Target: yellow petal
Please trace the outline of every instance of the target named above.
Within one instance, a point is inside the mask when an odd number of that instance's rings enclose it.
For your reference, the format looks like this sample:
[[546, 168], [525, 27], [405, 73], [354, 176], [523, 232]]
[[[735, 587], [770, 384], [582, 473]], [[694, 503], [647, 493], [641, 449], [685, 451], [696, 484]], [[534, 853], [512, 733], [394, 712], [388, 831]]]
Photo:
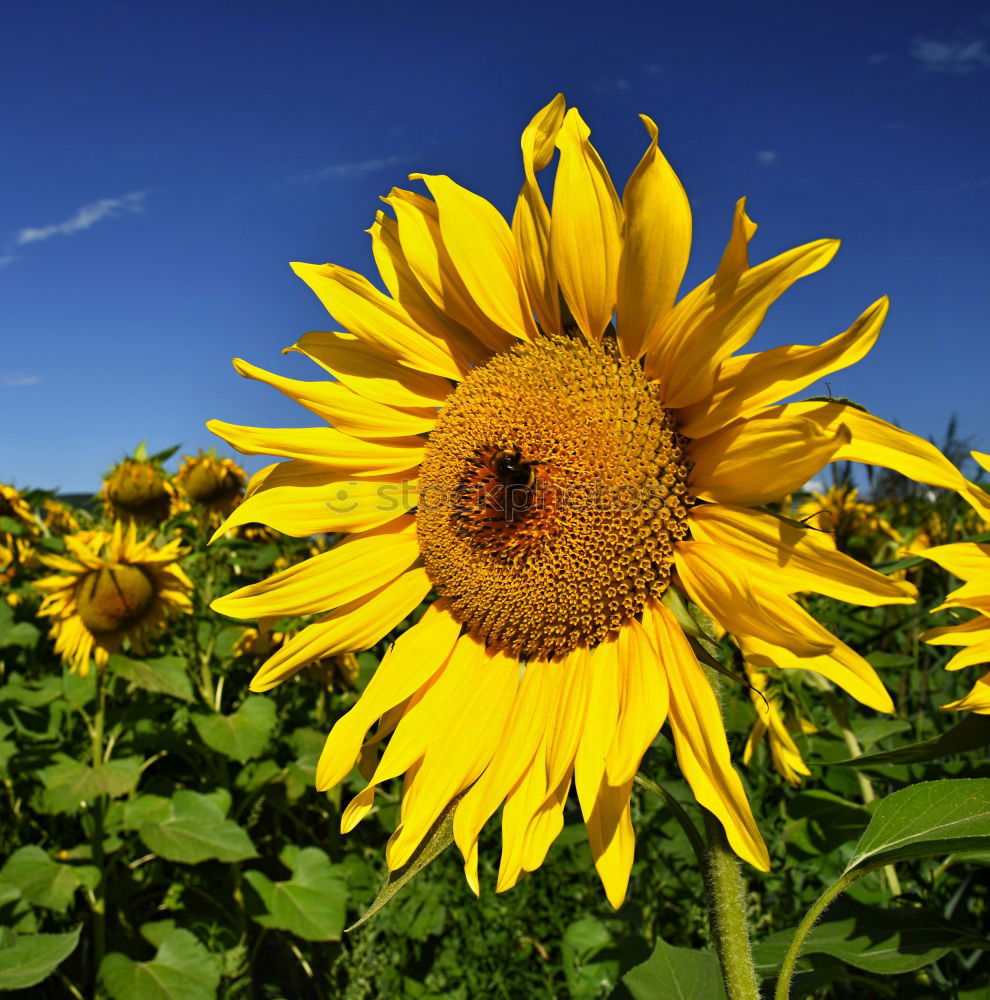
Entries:
[[955, 576], [966, 581], [983, 579], [986, 583], [986, 589], [990, 594], [990, 545], [964, 542], [935, 547], [923, 550], [920, 554], [947, 570]]
[[644, 613], [644, 624], [656, 643], [659, 657], [668, 676], [671, 693], [669, 719], [679, 765], [698, 802], [721, 821], [730, 845], [737, 855], [765, 872], [770, 868], [768, 852], [754, 820], [741, 780], [732, 766], [720, 709], [715, 694], [673, 616], [659, 602], [651, 602]]
[[303, 335], [295, 345], [283, 349], [283, 353], [295, 351], [309, 358], [353, 391], [366, 398], [390, 406], [411, 408], [441, 406], [452, 391], [451, 382], [447, 379], [410, 369], [349, 334], [338, 332], [323, 332], [313, 331]]
[[489, 764], [503, 734], [518, 686], [519, 664], [516, 658], [494, 651], [486, 651], [479, 643], [474, 661], [474, 669], [457, 694], [458, 706], [448, 725], [433, 734], [416, 780], [421, 792], [403, 814], [403, 835], [389, 845], [388, 862], [390, 869], [402, 867], [449, 802], [472, 784]]
[[355, 532], [369, 530], [394, 519], [417, 505], [418, 489], [416, 480], [386, 481], [327, 481], [327, 469], [308, 463], [281, 463], [232, 513], [215, 534], [214, 538], [242, 524], [262, 523], [294, 538], [329, 532]]
[[422, 407], [406, 410], [401, 410], [372, 401], [357, 394], [339, 382], [298, 380], [279, 376], [239, 359], [234, 359], [233, 366], [239, 375], [268, 384], [326, 421], [341, 432], [363, 438], [398, 438], [426, 433], [433, 429], [437, 418], [436, 407]]
[[329, 550], [213, 601], [211, 610], [233, 618], [258, 618], [266, 616], [301, 615], [323, 613], [363, 596], [396, 578], [420, 556], [414, 516], [406, 515], [370, 532], [349, 537]]
[[598, 341], [609, 324], [615, 307], [618, 271], [621, 252], [622, 207], [602, 160], [589, 141], [590, 130], [574, 107], [566, 115], [556, 141], [560, 157], [554, 184], [550, 238], [552, 264], [566, 301], [578, 326], [592, 342]]
[[944, 710], [969, 711], [979, 714], [990, 714], [990, 672], [979, 679], [971, 690], [964, 698], [941, 706]]
[[450, 655], [462, 627], [450, 614], [445, 602], [441, 599], [430, 606], [417, 624], [403, 633], [384, 656], [356, 705], [335, 724], [328, 737], [317, 767], [316, 786], [321, 790], [332, 788], [350, 772], [359, 753], [366, 733], [375, 722], [390, 710], [410, 697], [434, 676]]
[[[738, 641], [747, 663], [760, 669], [797, 669], [813, 671], [828, 679], [866, 706], [882, 712], [894, 712], [894, 704], [875, 670], [864, 658], [836, 639], [832, 649], [822, 655], [812, 656], [797, 655], [783, 637], [781, 642], [774, 643], [749, 635], [739, 637]], [[813, 634], [827, 634], [826, 630], [795, 604], [794, 628]]]
[[502, 892], [516, 884], [524, 869], [524, 859], [527, 833], [532, 820], [547, 798], [546, 773], [546, 737], [540, 743], [533, 759], [506, 797], [501, 819], [502, 849], [496, 888], [496, 892]]
[[459, 352], [473, 364], [483, 364], [492, 353], [466, 327], [436, 306], [421, 284], [406, 258], [400, 241], [398, 221], [380, 211], [376, 215], [376, 221], [368, 231], [372, 238], [373, 253], [384, 283], [390, 294], [403, 308], [420, 328], [441, 334], [448, 343], [457, 345]]
[[799, 656], [814, 656], [829, 652], [836, 640], [826, 632], [824, 637], [801, 635], [795, 628], [795, 612], [798, 606], [784, 596], [767, 590], [765, 582], [751, 575], [746, 559], [741, 555], [706, 542], [681, 542], [674, 551], [678, 574], [690, 598], [712, 618], [737, 637], [754, 636], [792, 648]]
[[315, 265], [296, 262], [291, 265], [296, 274], [309, 285], [330, 313], [351, 333], [381, 352], [397, 357], [419, 371], [459, 380], [468, 370], [467, 360], [441, 337], [433, 335], [419, 328], [400, 305], [381, 293], [361, 275], [333, 265]]
[[633, 619], [620, 630], [618, 638], [619, 692], [619, 711], [615, 732], [606, 760], [606, 773], [609, 785], [620, 786], [633, 778], [646, 751], [658, 733], [666, 717], [669, 703], [669, 692], [666, 675], [661, 666], [648, 636], [639, 622]]
[[454, 818], [454, 839], [465, 860], [465, 872], [470, 884], [477, 885], [477, 838], [483, 826], [531, 765], [543, 738], [551, 705], [548, 695], [547, 674], [541, 663], [534, 662], [527, 667], [509, 714], [508, 724], [489, 765], [459, 803]]
[[586, 822], [594, 810], [605, 769], [606, 757], [615, 735], [619, 708], [619, 679], [618, 644], [614, 635], [606, 638], [588, 656], [589, 687], [586, 713], [574, 761], [574, 782]]
[[843, 424], [851, 433], [851, 439], [842, 445], [834, 457], [835, 461], [851, 461], [877, 465], [892, 469], [914, 480], [935, 486], [961, 490], [969, 485], [960, 472], [930, 443], [855, 407], [836, 402], [807, 401], [785, 404], [762, 411], [769, 418], [800, 417], [815, 422], [824, 433], [833, 433]]
[[927, 631], [918, 636], [922, 640], [933, 645], [951, 645], [966, 646], [990, 640], [990, 620], [984, 614], [958, 625], [939, 627]]
[[640, 115], [652, 139], [649, 147], [627, 183], [623, 195], [625, 226], [618, 276], [616, 322], [618, 339], [623, 355], [638, 359], [673, 306], [688, 263], [692, 234], [692, 218], [689, 202], [679, 179], [658, 147], [658, 128], [648, 116]]
[[495, 323], [476, 302], [466, 287], [451, 258], [442, 236], [437, 204], [416, 192], [393, 188], [384, 200], [395, 212], [401, 249], [410, 268], [422, 289], [437, 309], [473, 334], [490, 351], [505, 351], [513, 342], [512, 336]]
[[523, 163], [526, 178], [516, 204], [512, 225], [521, 274], [528, 298], [544, 331], [551, 333], [562, 333], [558, 286], [550, 257], [550, 214], [536, 179], [536, 173], [550, 164], [564, 115], [565, 103], [562, 93], [558, 95], [536, 114], [522, 134], [521, 142]]
[[441, 236], [452, 263], [465, 287], [478, 307], [498, 326], [520, 339], [529, 340], [536, 336], [537, 330], [522, 287], [512, 232], [500, 213], [487, 200], [455, 183], [448, 176], [415, 174], [411, 179], [423, 179], [437, 206]]
[[918, 596], [913, 584], [893, 580], [864, 566], [852, 558], [837, 551], [829, 535], [810, 529], [803, 529], [779, 518], [742, 507], [717, 504], [695, 506], [690, 513], [691, 536], [696, 540], [730, 548], [753, 562], [753, 569], [777, 582], [778, 588], [790, 593], [813, 591], [844, 601], [865, 606], [878, 606], [891, 603], [913, 603]]
[[944, 669], [951, 671], [959, 670], [977, 664], [990, 662], [990, 641], [973, 645], [959, 651], [946, 663]]
[[286, 642], [260, 669], [251, 682], [251, 690], [258, 692], [269, 690], [296, 673], [313, 660], [343, 652], [361, 651], [373, 645], [394, 628], [422, 602], [431, 586], [424, 569], [411, 570], [374, 592], [339, 608], [325, 618], [306, 628]]
[[723, 361], [718, 371], [712, 393], [696, 404], [678, 412], [680, 431], [689, 438], [701, 438], [741, 417], [752, 415], [762, 407], [793, 395], [821, 378], [861, 360], [873, 346], [888, 312], [889, 300], [884, 296], [868, 308], [846, 332], [816, 346], [785, 346], [755, 354], [733, 356]]
[[552, 661], [547, 665], [548, 679], [556, 685], [555, 710], [552, 714], [548, 725], [547, 742], [547, 790], [552, 793], [572, 767], [586, 719], [589, 703], [592, 677], [589, 650], [579, 647], [558, 660]]
[[688, 482], [691, 492], [700, 499], [754, 506], [780, 499], [803, 485], [833, 459], [839, 449], [848, 441], [849, 435], [841, 426], [826, 433], [807, 420], [757, 416], [739, 421], [707, 437], [691, 442], [687, 453], [694, 463]]
[[736, 276], [738, 249], [726, 254], [715, 276], [682, 299], [670, 314], [655, 343], [650, 345], [646, 369], [648, 376], [659, 378], [665, 405], [678, 409], [696, 403], [711, 392], [719, 363], [749, 341], [762, 322], [769, 308], [795, 281], [826, 266], [839, 248], [837, 240], [819, 240], [783, 253]]
[[[425, 443], [419, 438], [382, 443], [364, 441], [329, 427], [297, 428], [261, 428], [236, 425], [213, 419], [205, 426], [244, 455], [277, 455], [300, 460], [310, 467], [318, 466], [324, 479], [335, 476], [385, 476], [417, 468], [422, 458]], [[256, 477], [252, 477], [246, 491], [249, 496], [257, 487]], [[270, 472], [273, 467], [268, 467], [265, 472]]]

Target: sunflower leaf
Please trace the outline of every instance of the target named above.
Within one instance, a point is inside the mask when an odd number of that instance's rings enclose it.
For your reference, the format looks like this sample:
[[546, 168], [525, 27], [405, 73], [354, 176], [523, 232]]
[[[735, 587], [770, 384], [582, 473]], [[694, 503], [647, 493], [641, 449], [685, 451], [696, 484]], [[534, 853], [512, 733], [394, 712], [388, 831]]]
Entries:
[[834, 762], [832, 766], [862, 767], [867, 766], [921, 763], [968, 751], [990, 746], [990, 716], [979, 714], [970, 714], [944, 733], [932, 738], [890, 750]]
[[138, 996], [146, 1000], [213, 1000], [222, 975], [216, 960], [194, 934], [182, 928], [172, 928], [164, 935], [153, 959], [139, 963], [121, 953], [111, 953], [104, 958], [100, 968], [100, 977], [107, 991], [114, 1000], [128, 1000]]
[[31, 987], [48, 977], [77, 947], [82, 927], [78, 925], [73, 931], [59, 934], [16, 934], [8, 928], [0, 928], [0, 990], [6, 991]]
[[345, 929], [345, 933], [350, 933], [377, 914], [398, 892], [435, 859], [453, 842], [453, 821], [456, 807], [462, 796], [457, 796], [448, 805], [440, 815], [427, 835], [407, 863], [399, 869], [389, 872], [377, 895], [367, 910], [356, 922]]
[[723, 1000], [725, 993], [718, 959], [713, 951], [674, 947], [659, 939], [652, 954], [647, 961], [631, 969], [621, 980], [634, 1000], [654, 1000], [661, 997], [678, 998], [710, 998], [714, 1000]]

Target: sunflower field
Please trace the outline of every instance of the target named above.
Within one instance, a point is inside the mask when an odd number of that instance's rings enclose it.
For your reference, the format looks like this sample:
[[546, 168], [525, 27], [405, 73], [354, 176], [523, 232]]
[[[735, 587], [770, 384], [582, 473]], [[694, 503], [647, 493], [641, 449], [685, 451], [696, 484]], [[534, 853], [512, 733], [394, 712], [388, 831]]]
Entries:
[[[282, 458], [249, 476], [232, 456], [137, 448], [107, 471], [99, 497], [65, 497], [0, 483], [0, 768], [5, 798], [0, 843], [0, 989], [27, 996], [153, 1000], [228, 998], [725, 998], [990, 998], [990, 544], [990, 456], [967, 448], [953, 426], [939, 447], [844, 397], [797, 395], [870, 352], [888, 311], [882, 296], [830, 341], [741, 354], [776, 298], [832, 261], [839, 241], [822, 238], [751, 264], [752, 222], [743, 197], [732, 209], [725, 250], [710, 279], [681, 293], [692, 243], [691, 207], [646, 115], [647, 148], [619, 195], [578, 111], [557, 94], [522, 132], [523, 184], [512, 220], [445, 175], [410, 175], [430, 193], [392, 189], [369, 231], [382, 287], [337, 264], [292, 266], [345, 331], [305, 333], [291, 349], [314, 363], [317, 380], [290, 379], [235, 358], [237, 374], [278, 390], [319, 421], [315, 427], [264, 428], [212, 419], [206, 426], [241, 454]], [[550, 205], [536, 176], [557, 158]]]

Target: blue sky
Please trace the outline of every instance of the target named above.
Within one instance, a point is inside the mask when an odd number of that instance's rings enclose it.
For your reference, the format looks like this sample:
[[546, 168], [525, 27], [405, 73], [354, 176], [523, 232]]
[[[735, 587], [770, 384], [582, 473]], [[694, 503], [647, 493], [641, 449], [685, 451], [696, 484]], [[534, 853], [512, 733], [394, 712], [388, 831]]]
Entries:
[[890, 294], [893, 308], [881, 341], [867, 360], [830, 380], [831, 389], [920, 434], [939, 436], [954, 412], [975, 446], [990, 451], [990, 252], [990, 140], [985, 125], [990, 83], [990, 15], [977, 3], [629, 3], [369, 4], [220, 2], [101, 2], [10, 5], [0, 46], [0, 191], [0, 481], [70, 491], [96, 490], [106, 467], [145, 438], [150, 449], [220, 445], [202, 426], [211, 417], [264, 426], [309, 424], [308, 414], [229, 367], [234, 355], [296, 377], [317, 377], [302, 358], [279, 353], [306, 330], [336, 328], [287, 262], [330, 261], [370, 273], [369, 227], [382, 195], [412, 172], [447, 173], [509, 213], [522, 179], [517, 137], [532, 114], [559, 90], [581, 109], [620, 189], [647, 144], [637, 113], [650, 114], [694, 204], [696, 237], [687, 282], [707, 278], [721, 254], [736, 197], [745, 194], [760, 229], [751, 249], [756, 261], [820, 236], [843, 236], [841, 254], [826, 271], [803, 281], [775, 306], [755, 346], [818, 342], [841, 331], [879, 294]]

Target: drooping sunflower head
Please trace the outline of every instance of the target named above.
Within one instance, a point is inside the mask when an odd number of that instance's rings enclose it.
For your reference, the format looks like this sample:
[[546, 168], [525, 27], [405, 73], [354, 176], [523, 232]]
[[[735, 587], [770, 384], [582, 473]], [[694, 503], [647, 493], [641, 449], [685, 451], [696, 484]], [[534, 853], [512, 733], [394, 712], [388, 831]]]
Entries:
[[191, 611], [190, 593], [191, 583], [178, 562], [183, 552], [176, 540], [157, 547], [153, 535], [139, 541], [135, 522], [117, 522], [112, 532], [92, 530], [65, 536], [66, 555], [48, 554], [39, 558], [54, 574], [35, 581], [34, 585], [44, 596], [38, 614], [52, 619], [51, 637], [55, 640], [55, 650], [73, 670], [86, 676], [92, 659], [100, 670], [111, 656], [125, 645], [138, 654], [144, 653], [148, 639], [163, 628], [170, 614]]
[[172, 479], [163, 467], [164, 458], [172, 454], [175, 449], [149, 456], [143, 442], [131, 456], [125, 457], [110, 470], [103, 483], [101, 493], [106, 516], [114, 519], [154, 525], [159, 524], [180, 510], [182, 503]]
[[[0, 518], [8, 518], [17, 526], [16, 531], [17, 535], [31, 537], [37, 534], [39, 529], [39, 523], [32, 511], [30, 506], [18, 490], [12, 486], [0, 483]], [[0, 538], [10, 538], [13, 532], [7, 531], [0, 527]]]
[[[478, 833], [503, 803], [500, 890], [539, 866], [558, 831], [571, 784], [576, 788], [598, 871], [614, 904], [623, 899], [633, 857], [630, 797], [634, 772], [662, 725], [669, 726], [682, 771], [700, 802], [721, 820], [733, 849], [761, 868], [769, 859], [731, 759], [715, 693], [677, 612], [686, 597], [730, 636], [751, 668], [815, 670], [871, 708], [889, 712], [891, 699], [871, 666], [807, 613], [792, 597], [805, 590], [868, 606], [913, 601], [915, 588], [871, 571], [838, 551], [829, 536], [763, 509], [811, 480], [831, 460], [882, 464], [929, 483], [962, 488], [964, 478], [929, 444], [839, 400], [773, 405], [865, 356], [879, 333], [888, 305], [880, 298], [844, 332], [823, 343], [740, 355], [774, 301], [797, 280], [823, 268], [837, 251], [837, 240], [818, 240], [751, 266], [748, 251], [756, 226], [737, 202], [726, 249], [712, 277], [679, 298], [691, 242], [691, 212], [683, 187], [659, 148], [656, 125], [644, 116], [650, 144], [619, 196], [579, 113], [558, 96], [536, 115], [522, 135], [523, 183], [511, 225], [485, 200], [443, 175], [412, 175], [428, 192], [392, 189], [369, 231], [385, 294], [360, 275], [336, 265], [293, 264], [344, 330], [305, 334], [294, 347], [330, 376], [321, 382], [286, 378], [237, 359], [236, 372], [278, 389], [312, 413], [311, 426], [270, 429], [211, 421], [208, 427], [243, 453], [286, 457], [255, 474], [221, 532], [254, 522], [296, 537], [327, 533], [343, 541], [213, 603], [214, 610], [235, 618], [316, 616], [268, 657], [251, 686], [265, 691], [322, 657], [370, 648], [408, 619], [432, 590], [439, 597], [389, 648], [360, 699], [331, 731], [316, 777], [321, 789], [338, 784], [358, 761], [368, 784], [342, 815], [345, 832], [371, 810], [378, 785], [405, 774], [401, 823], [385, 854], [392, 870], [407, 863], [437, 819], [456, 801], [453, 830], [471, 886], [478, 889]], [[559, 153], [550, 206], [536, 177]]]
[[77, 532], [81, 529], [76, 515], [70, 506], [51, 498], [47, 498], [43, 501], [42, 508], [44, 525], [51, 534], [60, 536]]
[[175, 478], [176, 483], [189, 499], [211, 512], [228, 514], [241, 497], [247, 478], [243, 469], [230, 458], [220, 458], [212, 448], [206, 451], [201, 450], [194, 456], [185, 456]]

